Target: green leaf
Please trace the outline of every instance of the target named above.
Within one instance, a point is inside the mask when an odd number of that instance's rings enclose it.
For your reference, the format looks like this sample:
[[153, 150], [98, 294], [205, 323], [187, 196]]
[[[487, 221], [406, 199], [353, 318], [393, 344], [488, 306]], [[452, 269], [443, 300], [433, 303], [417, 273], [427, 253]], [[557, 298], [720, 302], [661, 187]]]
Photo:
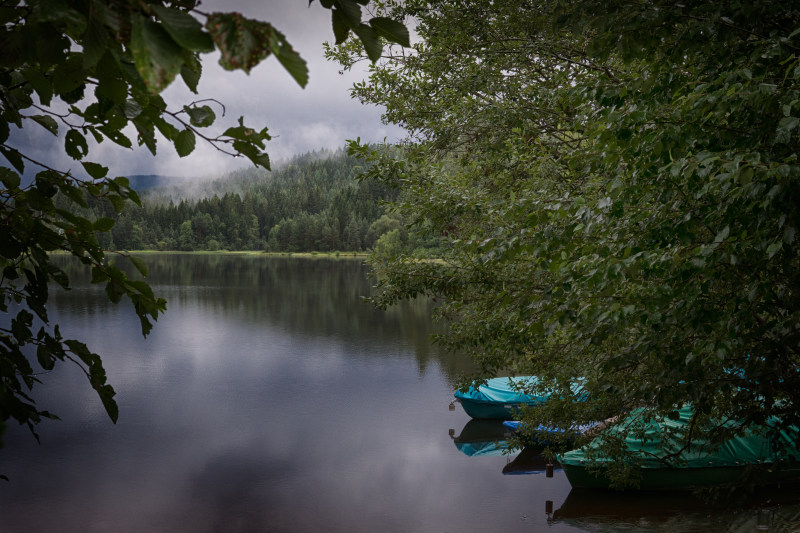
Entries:
[[141, 199], [136, 191], [132, 189], [130, 189], [127, 194], [128, 194], [128, 200], [132, 201], [136, 206], [142, 207], [142, 204]]
[[39, 363], [43, 369], [48, 371], [53, 369], [55, 364], [55, 359], [50, 349], [45, 345], [39, 345], [37, 348], [37, 359]]
[[110, 279], [106, 272], [100, 268], [95, 266], [96, 267], [92, 267], [91, 274], [92, 274], [91, 281], [93, 284], [107, 281]]
[[77, 205], [87, 209], [88, 203], [86, 199], [87, 191], [82, 187], [80, 187], [71, 182], [63, 183], [59, 186], [60, 191]]
[[42, 105], [49, 106], [53, 95], [53, 84], [38, 68], [30, 68], [22, 71], [24, 77], [36, 92]]
[[345, 15], [339, 10], [334, 9], [332, 12], [332, 25], [336, 44], [340, 44], [346, 41], [348, 35], [351, 28]]
[[260, 132], [256, 132], [255, 130], [244, 125], [243, 121], [243, 117], [239, 117], [238, 122], [240, 126], [228, 128], [222, 135], [233, 138], [255, 146], [263, 148], [264, 146], [264, 141], [269, 140], [270, 138], [265, 127]]
[[208, 33], [204, 32], [201, 23], [188, 13], [177, 9], [173, 7], [167, 7], [157, 4], [150, 4], [151, 8], [162, 22], [164, 27], [174, 41], [187, 50], [198, 52], [212, 52], [214, 49], [214, 44]]
[[67, 27], [72, 31], [76, 31], [82, 34], [85, 29], [86, 19], [80, 12], [75, 9], [67, 2], [63, 0], [40, 0], [30, 3], [37, 8], [39, 18], [44, 21], [56, 22]]
[[334, 0], [335, 11], [341, 11], [344, 18], [348, 21], [351, 28], [354, 28], [361, 24], [361, 18], [362, 14], [360, 5], [352, 0]]
[[78, 161], [88, 154], [88, 144], [85, 138], [81, 133], [74, 129], [70, 129], [65, 136], [65, 150], [69, 156]]
[[58, 124], [52, 116], [46, 115], [35, 115], [30, 117], [36, 122], [52, 133], [54, 135], [58, 136]]
[[98, 218], [93, 224], [93, 230], [100, 232], [106, 232], [110, 231], [113, 227], [115, 223], [114, 219], [109, 218], [105, 217]]
[[132, 22], [130, 48], [136, 68], [150, 90], [155, 93], [160, 92], [172, 82], [184, 63], [182, 56], [183, 49], [173, 40], [163, 27], [140, 15], [133, 15]]
[[128, 99], [123, 106], [123, 111], [126, 118], [131, 119], [135, 119], [141, 114], [143, 110], [140, 104], [134, 100]]
[[392, 42], [397, 43], [405, 47], [410, 47], [410, 41], [408, 29], [401, 23], [388, 17], [377, 17], [370, 19], [369, 24], [381, 36]]
[[85, 161], [87, 162], [81, 162], [81, 163], [87, 173], [94, 179], [98, 180], [104, 178], [108, 172], [108, 168], [101, 165], [97, 163]]
[[100, 76], [98, 82], [95, 93], [98, 97], [103, 97], [116, 104], [120, 104], [125, 102], [128, 94], [128, 87], [122, 79]]
[[158, 116], [153, 118], [153, 123], [155, 126], [164, 137], [169, 140], [173, 140], [177, 136], [179, 132], [178, 128], [166, 121], [160, 116]]
[[83, 48], [83, 66], [87, 68], [95, 67], [106, 51], [110, 40], [109, 36], [104, 26], [95, 17], [91, 17], [88, 23], [82, 40]]
[[719, 243], [725, 240], [729, 236], [730, 232], [730, 227], [726, 225], [716, 236], [715, 238], [715, 242]]
[[781, 249], [783, 244], [782, 241], [776, 241], [771, 244], [767, 249], [767, 253], [769, 258], [771, 258]]
[[786, 244], [791, 244], [794, 242], [795, 236], [795, 229], [791, 226], [787, 226], [786, 230], [784, 232], [783, 242], [788, 243]]
[[271, 49], [279, 61], [283, 66], [301, 87], [305, 87], [308, 82], [308, 70], [306, 62], [293, 49], [282, 34], [274, 29], [270, 43]]
[[215, 114], [212, 109], [208, 106], [192, 107], [184, 106], [183, 110], [188, 114], [192, 125], [198, 127], [207, 127], [212, 125], [216, 118]]
[[100, 130], [105, 136], [115, 143], [126, 148], [131, 148], [132, 146], [131, 140], [126, 136], [119, 130], [113, 127], [104, 126]]
[[38, 193], [41, 197], [47, 198], [51, 198], [57, 194], [58, 190], [58, 185], [61, 180], [61, 176], [56, 171], [46, 170], [36, 174], [34, 182]]
[[116, 213], [118, 214], [122, 212], [125, 206], [126, 199], [118, 195], [108, 195], [107, 198], [112, 205]]
[[24, 173], [24, 163], [23, 159], [21, 155], [17, 150], [12, 148], [8, 148], [4, 146], [0, 146], [0, 151], [5, 157], [20, 174]]
[[374, 63], [380, 58], [382, 51], [382, 46], [377, 34], [371, 27], [365, 24], [361, 24], [353, 29], [353, 30], [362, 42], [369, 58]]
[[742, 168], [736, 176], [736, 178], [741, 185], [747, 185], [751, 182], [754, 175], [754, 169], [749, 166]]
[[83, 66], [83, 59], [78, 55], [74, 55], [65, 61], [57, 65], [53, 71], [51, 76], [55, 93], [60, 95], [70, 103], [74, 103], [81, 98], [74, 98], [77, 96], [76, 91], [80, 91], [81, 96], [88, 73]]
[[118, 422], [119, 413], [119, 409], [117, 404], [113, 398], [115, 395], [114, 389], [109, 385], [105, 385], [99, 388], [95, 388], [99, 395], [106, 411], [113, 423]]
[[180, 74], [184, 82], [191, 91], [196, 94], [197, 92], [197, 87], [202, 74], [202, 66], [199, 60], [198, 60], [193, 56], [191, 56], [191, 60], [187, 60], [181, 68]]
[[98, 84], [95, 91], [96, 95], [101, 96], [117, 104], [123, 104], [128, 97], [128, 83], [126, 83], [122, 70], [114, 57], [111, 53], [105, 53], [98, 64], [96, 68]]
[[[152, 300], [146, 303], [142, 300], [139, 301], [144, 305], [149, 306], [155, 303], [153, 301], [154, 295], [150, 286], [146, 282], [137, 280], [127, 280], [126, 284], [129, 290], [129, 294], [134, 291], [139, 293], [147, 299]], [[131, 258], [134, 256], [130, 256]]]
[[780, 120], [778, 124], [778, 128], [785, 130], [789, 132], [799, 125], [800, 121], [800, 118], [791, 116], [785, 117]]
[[129, 256], [130, 260], [142, 276], [146, 277], [148, 274], [148, 268], [145, 262], [139, 258], [134, 256]]
[[270, 160], [269, 156], [266, 152], [262, 152], [255, 150], [248, 150], [245, 152], [241, 152], [256, 165], [265, 168], [266, 170], [270, 170]]
[[180, 157], [184, 157], [192, 153], [195, 147], [195, 143], [196, 141], [194, 133], [188, 129], [184, 129], [174, 138], [174, 145], [177, 152]]
[[5, 188], [12, 191], [18, 188], [20, 184], [20, 177], [17, 173], [6, 167], [0, 167], [0, 181], [4, 184]]
[[212, 13], [207, 17], [206, 28], [221, 53], [219, 62], [222, 67], [228, 70], [242, 69], [247, 73], [271, 53], [270, 42], [273, 36], [273, 27], [269, 23], [248, 19], [237, 13]]
[[138, 132], [138, 140], [140, 145], [144, 144], [153, 155], [156, 155], [157, 151], [157, 144], [155, 136], [155, 129], [153, 124], [146, 117], [142, 119], [135, 118], [133, 122]]

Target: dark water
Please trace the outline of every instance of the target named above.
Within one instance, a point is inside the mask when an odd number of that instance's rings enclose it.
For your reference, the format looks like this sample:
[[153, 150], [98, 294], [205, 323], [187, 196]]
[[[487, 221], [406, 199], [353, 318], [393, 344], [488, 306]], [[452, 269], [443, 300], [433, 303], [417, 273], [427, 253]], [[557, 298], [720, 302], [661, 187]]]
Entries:
[[449, 412], [454, 380], [469, 364], [459, 357], [440, 353], [428, 340], [433, 331], [427, 302], [419, 302], [380, 313], [360, 301], [370, 291], [365, 268], [356, 260], [173, 255], [148, 257], [151, 285], [170, 303], [149, 338], [142, 339], [129, 307], [107, 304], [101, 288], [79, 283], [72, 292], [52, 295], [52, 311], [66, 335], [83, 339], [104, 358], [111, 383], [116, 387], [121, 416], [113, 426], [78, 370], [67, 366], [42, 377], [39, 404], [63, 418], [40, 426], [41, 446], [22, 428], [10, 427], [0, 457], [0, 468], [12, 481], [0, 484], [0, 531], [206, 532], [219, 531], [355, 532], [614, 531], [800, 531], [800, 498], [784, 491], [735, 510], [720, 510], [687, 498], [575, 492], [559, 470], [548, 480], [541, 459], [528, 451], [512, 456], [495, 455], [485, 441], [497, 438], [496, 428], [474, 426], [460, 408]]

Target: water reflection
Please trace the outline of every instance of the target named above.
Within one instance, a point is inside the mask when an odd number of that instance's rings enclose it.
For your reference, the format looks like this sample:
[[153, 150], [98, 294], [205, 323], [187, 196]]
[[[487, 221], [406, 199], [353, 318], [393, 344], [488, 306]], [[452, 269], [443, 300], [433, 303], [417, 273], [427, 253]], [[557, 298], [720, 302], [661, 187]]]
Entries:
[[454, 430], [450, 431], [456, 448], [462, 453], [470, 457], [483, 455], [506, 456], [513, 452], [509, 439], [513, 436], [513, 432], [505, 426], [500, 420], [480, 419], [471, 419], [460, 432], [458, 436], [454, 435]]
[[[151, 281], [170, 301], [168, 310], [146, 341], [140, 337], [129, 308], [106, 304], [101, 288], [79, 285], [67, 295], [55, 292], [51, 312], [66, 334], [84, 339], [102, 355], [121, 408], [119, 424], [111, 425], [79, 370], [66, 366], [42, 377], [44, 383], [37, 394], [41, 407], [57, 412], [63, 420], [42, 425], [40, 447], [19, 427], [10, 427], [0, 458], [0, 468], [12, 481], [0, 485], [3, 531], [302, 531], [485, 531], [487, 525], [509, 531], [530, 529], [531, 520], [543, 526], [537, 486], [495, 475], [504, 464], [465, 465], [442, 428], [465, 423], [464, 414], [447, 411], [453, 389], [451, 380], [461, 362], [452, 363], [426, 341], [433, 330], [420, 303], [382, 313], [359, 301], [369, 288], [360, 262], [178, 256], [151, 261]], [[563, 482], [547, 488], [565, 497], [569, 489]], [[355, 283], [356, 289], [336, 285]]]
[[[674, 513], [663, 516], [626, 497], [602, 506], [618, 509], [617, 514], [599, 514], [573, 493], [562, 471], [550, 478], [540, 475], [502, 475], [511, 471], [541, 472], [537, 450], [525, 450], [516, 456], [490, 455], [467, 456], [456, 449], [447, 428], [463, 428], [458, 437], [470, 443], [487, 435], [460, 410], [449, 412], [454, 378], [466, 362], [438, 352], [427, 340], [432, 330], [425, 301], [382, 313], [359, 301], [370, 287], [359, 261], [343, 261], [179, 255], [149, 258], [152, 284], [169, 300], [169, 310], [144, 341], [129, 308], [107, 304], [100, 288], [80, 285], [65, 295], [54, 291], [51, 313], [67, 335], [78, 337], [103, 356], [120, 405], [119, 424], [111, 424], [79, 370], [66, 366], [41, 377], [40, 406], [60, 414], [62, 421], [42, 424], [40, 447], [23, 428], [10, 426], [0, 458], [0, 471], [12, 479], [0, 486], [3, 531], [215, 532], [220, 531], [352, 532], [369, 531], [421, 532], [548, 531], [556, 532], [620, 530], [644, 523], [682, 525]], [[738, 526], [723, 512], [700, 509], [684, 522], [706, 532], [705, 526]], [[792, 519], [782, 514], [770, 520], [783, 527]]]
[[585, 531], [624, 532], [703, 532], [708, 531], [733, 532], [782, 531], [793, 532], [800, 530], [800, 498], [795, 490], [771, 490], [756, 495], [750, 503], [739, 507], [715, 506], [707, 504], [690, 493], [619, 493], [608, 491], [572, 490], [561, 506], [552, 513], [551, 524], [567, 524]]
[[513, 440], [514, 432], [498, 420], [484, 419], [471, 419], [456, 437], [454, 429], [449, 432], [458, 451], [469, 457], [496, 456], [506, 457], [507, 462], [502, 469], [503, 475], [517, 475], [546, 474], [549, 478], [556, 472], [561, 471], [560, 465], [555, 461], [544, 454], [545, 446], [526, 446], [519, 450]]
[[550, 477], [556, 473], [562, 471], [560, 464], [556, 461], [547, 457], [544, 453], [544, 447], [524, 447], [516, 457], [503, 468], [503, 474], [508, 475], [532, 475], [544, 474]]
[[[304, 336], [327, 337], [334, 335], [361, 342], [366, 339], [382, 342], [395, 340], [411, 344], [421, 375], [434, 360], [442, 366], [451, 382], [473, 368], [468, 360], [457, 355], [433, 349], [430, 336], [437, 330], [431, 320], [432, 303], [425, 299], [416, 299], [378, 313], [363, 299], [372, 292], [368, 268], [360, 258], [294, 257], [280, 257], [256, 255], [158, 254], [142, 256], [150, 270], [148, 281], [156, 293], [168, 300], [168, 309], [189, 305], [214, 315], [233, 317], [245, 323], [271, 324], [290, 334], [298, 333]], [[62, 256], [56, 258], [74, 282], [72, 292], [52, 291], [51, 300], [58, 308], [84, 313], [88, 316], [105, 315], [113, 305], [102, 296], [102, 287], [89, 285], [90, 273], [83, 265], [69, 257]], [[119, 261], [132, 277], [137, 274], [126, 261]]]

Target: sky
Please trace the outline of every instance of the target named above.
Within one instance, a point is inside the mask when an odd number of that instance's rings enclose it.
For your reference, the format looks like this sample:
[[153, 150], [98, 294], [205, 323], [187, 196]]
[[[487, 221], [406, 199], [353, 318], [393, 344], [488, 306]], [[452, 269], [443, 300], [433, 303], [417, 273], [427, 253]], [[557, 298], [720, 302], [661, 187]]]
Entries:
[[[226, 71], [218, 65], [218, 52], [202, 55], [203, 73], [196, 95], [190, 92], [179, 77], [162, 95], [172, 108], [200, 99], [212, 98], [225, 104], [225, 117], [217, 104], [210, 104], [218, 117], [217, 123], [208, 130], [221, 132], [237, 123], [239, 117], [244, 116], [246, 125], [258, 129], [266, 126], [273, 138], [266, 146], [273, 163], [313, 150], [342, 148], [347, 140], [359, 137], [364, 141], [397, 140], [403, 136], [401, 128], [381, 124], [381, 108], [365, 106], [350, 97], [349, 90], [353, 83], [366, 77], [366, 66], [340, 75], [340, 65], [326, 61], [323, 54], [323, 41], [333, 41], [330, 12], [315, 1], [310, 7], [307, 0], [205, 0], [198, 8], [204, 12], [237, 11], [248, 17], [270, 22], [280, 31], [308, 63], [309, 83], [302, 89], [273, 57], [268, 58], [247, 74], [241, 71]], [[179, 158], [171, 144], [157, 134], [159, 143], [156, 158], [144, 147], [122, 148], [108, 141], [90, 147], [89, 159], [110, 167], [109, 175], [155, 174], [178, 177], [217, 177], [235, 169], [253, 166], [248, 160], [225, 155], [198, 139], [195, 151], [187, 157]], [[15, 136], [18, 145], [39, 160], [54, 163], [61, 169], [82, 170], [79, 163], [63, 154], [63, 141], [31, 123]]]

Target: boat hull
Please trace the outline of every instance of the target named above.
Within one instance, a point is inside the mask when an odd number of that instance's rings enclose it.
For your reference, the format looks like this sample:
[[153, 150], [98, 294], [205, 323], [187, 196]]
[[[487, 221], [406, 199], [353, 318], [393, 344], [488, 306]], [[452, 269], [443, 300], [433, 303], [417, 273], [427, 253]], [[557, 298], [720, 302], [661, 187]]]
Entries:
[[[697, 468], [643, 468], [638, 470], [638, 485], [631, 488], [653, 491], [690, 491], [707, 487], [751, 483], [758, 486], [800, 481], [800, 462], [778, 468], [773, 465], [728, 466]], [[590, 471], [584, 466], [562, 463], [562, 467], [572, 487], [578, 489], [612, 489], [609, 477], [604, 470]]]
[[520, 408], [528, 404], [520, 403], [505, 403], [477, 401], [465, 398], [460, 398], [459, 400], [465, 412], [471, 417], [477, 419], [512, 420], [518, 417], [518, 412]]

